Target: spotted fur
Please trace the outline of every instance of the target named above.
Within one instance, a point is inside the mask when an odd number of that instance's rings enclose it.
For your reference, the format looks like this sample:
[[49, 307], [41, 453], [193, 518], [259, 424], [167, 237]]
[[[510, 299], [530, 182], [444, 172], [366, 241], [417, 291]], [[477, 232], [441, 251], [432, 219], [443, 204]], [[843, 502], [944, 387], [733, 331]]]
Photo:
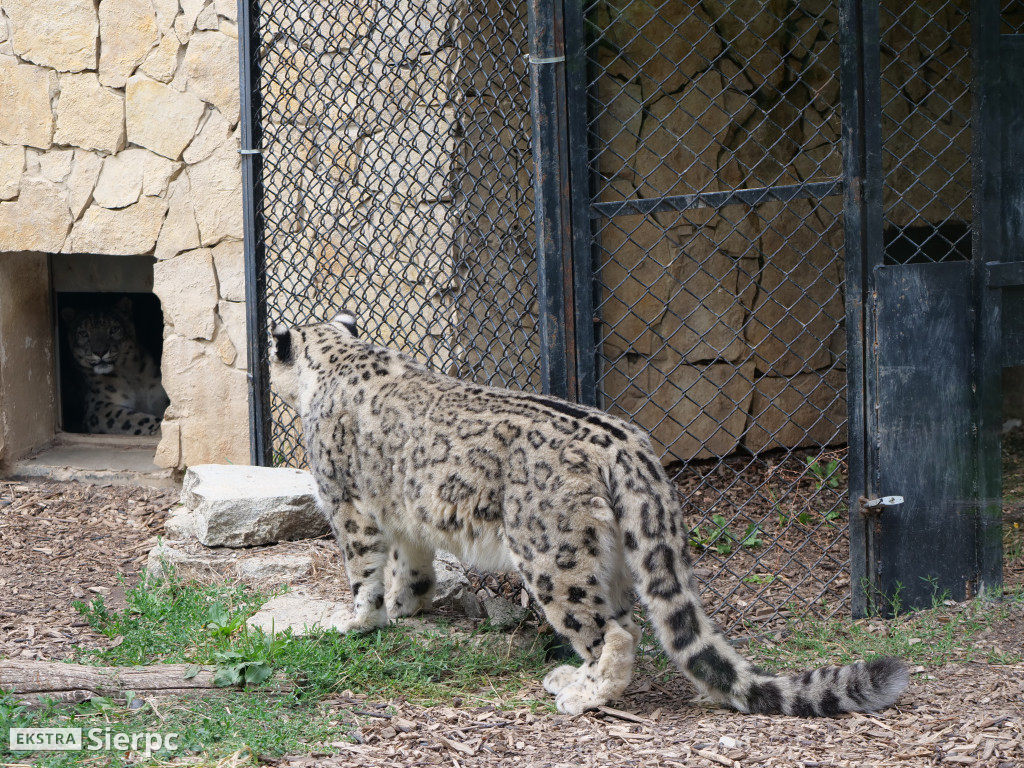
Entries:
[[483, 570], [516, 570], [554, 628], [569, 639], [583, 660], [582, 667], [559, 666], [543, 680], [561, 712], [577, 713], [620, 697], [630, 681], [639, 629], [632, 621], [634, 584], [663, 646], [682, 672], [710, 698], [741, 711], [816, 716], [888, 708], [908, 684], [906, 665], [892, 658], [778, 677], [757, 668], [735, 651], [704, 614], [687, 553], [687, 531], [674, 490], [645, 433], [600, 411], [547, 397], [465, 383], [429, 370], [402, 354], [356, 339], [354, 315], [343, 313], [332, 323], [276, 330], [271, 372], [274, 388], [301, 416], [308, 456], [322, 505], [344, 554], [354, 602], [352, 613], [332, 620], [340, 632], [385, 626], [390, 616], [410, 615], [429, 606], [434, 583], [432, 551], [445, 549]]
[[71, 354], [76, 366], [83, 407], [82, 424], [84, 431], [94, 434], [150, 435], [157, 433], [169, 401], [161, 383], [159, 369], [154, 359], [139, 345], [131, 316], [131, 302], [126, 299], [106, 309], [82, 310], [67, 308], [62, 312]]

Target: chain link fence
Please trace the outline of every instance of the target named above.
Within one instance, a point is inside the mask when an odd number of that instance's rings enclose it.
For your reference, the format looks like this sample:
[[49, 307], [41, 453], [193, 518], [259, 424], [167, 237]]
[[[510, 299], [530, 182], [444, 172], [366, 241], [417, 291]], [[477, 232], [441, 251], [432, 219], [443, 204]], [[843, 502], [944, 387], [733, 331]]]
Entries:
[[599, 0], [586, 13], [596, 31], [587, 53], [592, 65], [592, 131], [597, 137], [596, 241], [600, 294], [599, 382], [605, 408], [648, 429], [683, 491], [709, 605], [723, 623], [774, 618], [789, 610], [831, 615], [848, 604], [849, 578], [843, 444], [846, 440], [844, 286], [839, 96], [839, 11], [837, 3], [751, 3], [651, 4]]
[[[682, 492], [709, 606], [723, 624], [772, 621], [809, 611], [827, 617], [850, 606], [846, 484], [845, 287], [840, 106], [840, 7], [831, 1], [661, 3], [656, 0], [585, 0], [587, 103], [570, 106], [570, 114], [589, 125], [598, 404], [648, 430]], [[301, 323], [325, 319], [343, 305], [358, 311], [369, 339], [405, 350], [439, 370], [479, 382], [524, 389], [539, 389], [539, 346], [526, 7], [520, 4], [431, 0], [250, 0], [262, 149], [261, 199], [263, 303], [269, 322]], [[887, 260], [966, 258], [970, 226], [970, 31], [967, 0], [910, 4], [886, 0], [881, 11], [882, 73], [881, 89]], [[271, 441], [275, 463], [302, 464], [301, 440], [294, 415], [270, 395]]]
[[[356, 311], [369, 339], [398, 348], [447, 373], [501, 386], [536, 388], [537, 349], [532, 312], [536, 294], [525, 16], [497, 1], [467, 6], [419, 0], [398, 3], [265, 0], [251, 3], [250, 14], [255, 31], [261, 130], [265, 308], [268, 321], [296, 324], [326, 320], [343, 306]], [[301, 431], [293, 413], [271, 394], [271, 441], [274, 463], [302, 464]]]

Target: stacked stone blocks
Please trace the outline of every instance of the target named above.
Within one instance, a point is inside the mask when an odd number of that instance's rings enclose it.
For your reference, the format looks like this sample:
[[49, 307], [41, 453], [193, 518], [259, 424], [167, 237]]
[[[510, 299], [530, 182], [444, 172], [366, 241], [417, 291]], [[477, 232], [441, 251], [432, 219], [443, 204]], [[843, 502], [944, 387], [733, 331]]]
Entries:
[[0, 111], [0, 251], [155, 257], [154, 290], [162, 302], [165, 324], [163, 378], [172, 403], [166, 415], [156, 460], [161, 466], [180, 467], [202, 461], [248, 461], [245, 316], [242, 253], [241, 181], [238, 148], [239, 105], [236, 2], [229, 0], [0, 0], [0, 101], [13, 107]]

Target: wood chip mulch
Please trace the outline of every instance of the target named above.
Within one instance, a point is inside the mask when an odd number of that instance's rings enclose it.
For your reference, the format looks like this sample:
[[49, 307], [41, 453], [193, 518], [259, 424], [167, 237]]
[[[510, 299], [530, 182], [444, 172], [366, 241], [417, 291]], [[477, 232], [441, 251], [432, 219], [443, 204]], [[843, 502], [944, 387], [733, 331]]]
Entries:
[[[300, 768], [346, 766], [451, 766], [455, 768], [478, 766], [735, 766], [903, 766], [975, 765], [990, 768], [1017, 768], [1024, 765], [1024, 665], [955, 662], [938, 668], [916, 668], [910, 688], [896, 707], [876, 715], [853, 715], [827, 720], [741, 715], [699, 704], [685, 681], [641, 667], [626, 697], [611, 708], [573, 718], [548, 712], [549, 696], [536, 684], [510, 700], [476, 698], [451, 702], [451, 706], [424, 707], [401, 701], [373, 702], [349, 692], [329, 703], [339, 723], [349, 723], [354, 742], [340, 726], [336, 742], [309, 744], [306, 754], [276, 758], [239, 754], [237, 764]], [[164, 490], [112, 486], [103, 488], [73, 483], [0, 483], [0, 657], [68, 659], [74, 646], [99, 647], [111, 641], [92, 633], [70, 603], [100, 594], [111, 607], [119, 606], [120, 574], [132, 585], [177, 495]], [[1024, 644], [1024, 609], [1016, 605], [1010, 618], [966, 643], [1018, 654]], [[1008, 566], [1008, 577], [1021, 574], [1021, 562]], [[532, 700], [546, 703], [542, 710], [526, 704]]]
[[92, 631], [72, 604], [76, 601], [88, 603], [100, 595], [108, 607], [123, 607], [124, 585], [117, 575], [124, 574], [132, 584], [161, 531], [169, 508], [177, 502], [179, 494], [173, 490], [119, 486], [94, 486], [75, 482], [23, 483], [0, 482], [0, 657], [60, 660], [70, 658], [74, 648], [98, 648], [110, 640]]
[[[685, 683], [654, 684], [650, 679], [638, 681], [619, 706], [575, 717], [532, 712], [524, 708], [504, 710], [492, 706], [424, 708], [396, 701], [372, 714], [358, 696], [338, 700], [339, 718], [362, 723], [352, 734], [357, 743], [341, 740], [325, 745], [310, 745], [310, 755], [257, 761], [264, 765], [300, 768], [347, 766], [394, 766], [445, 765], [461, 768], [501, 766], [536, 766], [540, 768], [581, 768], [585, 766], [880, 766], [969, 765], [1014, 768], [1024, 765], [1024, 665], [955, 664], [918, 673], [898, 706], [884, 713], [812, 720], [778, 716], [742, 715], [693, 703]], [[318, 754], [317, 748], [342, 752], [331, 755]], [[538, 687], [536, 699], [545, 696]]]

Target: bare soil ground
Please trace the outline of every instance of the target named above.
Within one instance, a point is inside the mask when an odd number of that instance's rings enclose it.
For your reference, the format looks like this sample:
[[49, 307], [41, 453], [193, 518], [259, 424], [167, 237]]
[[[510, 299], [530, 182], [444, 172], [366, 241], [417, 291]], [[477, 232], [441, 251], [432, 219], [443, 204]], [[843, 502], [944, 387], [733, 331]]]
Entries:
[[[354, 743], [310, 744], [308, 754], [277, 759], [255, 757], [257, 763], [274, 766], [521, 766], [926, 766], [949, 764], [1009, 768], [1024, 765], [1024, 666], [959, 662], [936, 668], [916, 668], [910, 688], [896, 707], [882, 714], [822, 720], [740, 715], [696, 702], [686, 682], [643, 667], [623, 700], [612, 709], [569, 718], [515, 702], [548, 699], [538, 684], [518, 694], [515, 701], [452, 702], [452, 706], [426, 708], [402, 701], [368, 702], [356, 693], [347, 693], [333, 702], [339, 721], [361, 722]], [[102, 593], [108, 606], [117, 608], [123, 597], [120, 573], [133, 584], [177, 494], [155, 489], [89, 486], [73, 483], [0, 483], [0, 657], [69, 659], [75, 647], [101, 647], [110, 640], [92, 632], [71, 604]], [[1024, 641], [1024, 612], [1018, 606], [1008, 619], [966, 643], [1019, 651]], [[1019, 552], [1005, 564], [1007, 584], [1024, 582], [1024, 561]], [[352, 714], [355, 709], [377, 713], [369, 719]]]

